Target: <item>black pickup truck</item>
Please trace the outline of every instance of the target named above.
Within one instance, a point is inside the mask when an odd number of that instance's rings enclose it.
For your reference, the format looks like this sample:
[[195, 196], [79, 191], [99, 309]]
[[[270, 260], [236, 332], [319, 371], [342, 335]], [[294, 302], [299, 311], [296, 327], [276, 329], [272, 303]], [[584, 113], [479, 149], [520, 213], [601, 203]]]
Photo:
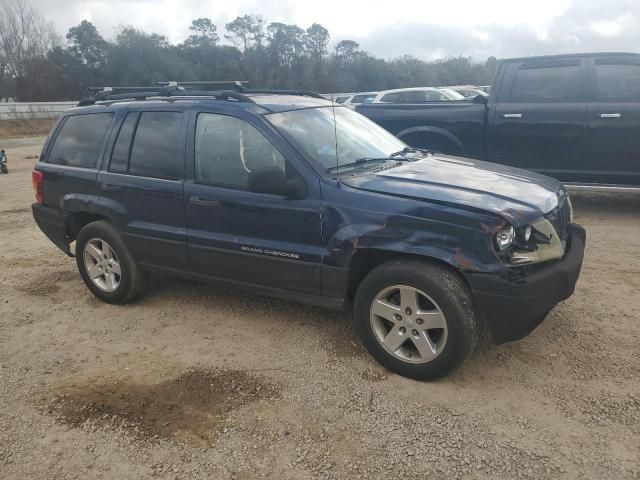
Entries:
[[430, 149], [444, 153], [475, 158], [543, 173], [566, 183], [608, 185], [640, 186], [640, 55], [628, 53], [595, 53], [522, 58], [505, 60], [500, 63], [488, 99], [480, 97], [470, 101], [412, 104], [367, 104], [357, 107], [357, 111], [373, 120], [412, 146]]

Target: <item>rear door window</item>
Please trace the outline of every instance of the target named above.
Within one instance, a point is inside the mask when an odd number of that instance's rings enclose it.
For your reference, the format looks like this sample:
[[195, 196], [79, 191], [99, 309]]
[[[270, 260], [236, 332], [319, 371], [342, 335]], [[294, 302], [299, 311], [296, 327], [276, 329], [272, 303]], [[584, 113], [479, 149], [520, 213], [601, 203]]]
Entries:
[[139, 112], [132, 112], [127, 115], [121, 127], [112, 151], [109, 167], [109, 171], [120, 173], [125, 173], [128, 168], [129, 157], [133, 136], [139, 115]]
[[596, 99], [600, 101], [640, 101], [640, 65], [636, 64], [619, 64], [611, 63], [607, 60], [599, 61], [596, 61], [595, 71], [596, 75]]
[[523, 65], [516, 72], [511, 91], [511, 101], [518, 102], [559, 102], [578, 101], [582, 96], [581, 68], [579, 62], [568, 64], [530, 65]]
[[112, 113], [99, 113], [95, 114], [76, 115], [67, 117], [64, 122], [47, 157], [47, 163], [86, 168], [96, 168], [98, 156], [113, 115]]
[[139, 119], [131, 151], [129, 166], [129, 173], [142, 176], [171, 179], [177, 179], [181, 171], [184, 155], [184, 150], [180, 140], [180, 133], [182, 121], [182, 114], [178, 112], [143, 112]]

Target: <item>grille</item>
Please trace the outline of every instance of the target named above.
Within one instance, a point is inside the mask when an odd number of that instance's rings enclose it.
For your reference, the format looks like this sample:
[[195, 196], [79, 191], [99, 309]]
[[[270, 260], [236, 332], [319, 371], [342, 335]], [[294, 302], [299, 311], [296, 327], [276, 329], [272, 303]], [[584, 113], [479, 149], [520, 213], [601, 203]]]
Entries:
[[567, 240], [568, 231], [568, 227], [570, 219], [570, 210], [569, 205], [566, 199], [563, 199], [562, 203], [546, 215], [545, 217], [553, 226], [562, 241]]

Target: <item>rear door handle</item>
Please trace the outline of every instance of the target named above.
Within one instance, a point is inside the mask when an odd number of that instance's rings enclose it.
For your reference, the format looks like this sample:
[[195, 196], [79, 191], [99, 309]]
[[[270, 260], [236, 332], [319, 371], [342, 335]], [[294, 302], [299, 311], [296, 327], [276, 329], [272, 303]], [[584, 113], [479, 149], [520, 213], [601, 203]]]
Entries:
[[122, 190], [122, 186], [114, 184], [109, 184], [105, 183], [103, 184], [102, 184], [101, 188], [106, 191], [117, 191]]
[[523, 117], [523, 114], [521, 113], [505, 113], [501, 116], [504, 118], [513, 118], [518, 119]]
[[190, 204], [198, 206], [215, 207], [220, 205], [220, 201], [211, 198], [195, 196], [191, 196], [189, 200]]
[[622, 117], [621, 113], [600, 113], [599, 116], [601, 118], [620, 118]]

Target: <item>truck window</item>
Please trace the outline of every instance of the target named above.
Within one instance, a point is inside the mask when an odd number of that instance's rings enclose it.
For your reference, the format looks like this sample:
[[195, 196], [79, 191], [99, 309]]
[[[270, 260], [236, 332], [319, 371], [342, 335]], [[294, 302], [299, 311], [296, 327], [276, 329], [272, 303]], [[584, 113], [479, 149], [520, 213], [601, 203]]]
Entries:
[[576, 61], [576, 64], [568, 65], [532, 66], [525, 65], [519, 68], [515, 75], [511, 93], [511, 102], [538, 102], [577, 101], [581, 95], [580, 78], [580, 66]]
[[96, 114], [74, 115], [66, 118], [58, 134], [47, 158], [47, 163], [86, 168], [95, 168], [99, 152], [113, 115], [112, 113], [100, 113]]
[[600, 101], [640, 101], [640, 65], [632, 64], [623, 64], [601, 63], [597, 61], [595, 69], [596, 83], [596, 98]]
[[203, 113], [198, 115], [196, 128], [195, 145], [195, 159], [196, 181], [200, 183], [227, 185], [238, 188], [246, 188], [248, 183], [248, 176], [252, 169], [264, 166], [275, 165], [285, 169], [285, 159], [265, 137], [254, 127], [248, 123], [237, 118], [224, 115]]
[[109, 171], [120, 173], [125, 173], [128, 167], [129, 155], [134, 132], [139, 114], [138, 112], [132, 112], [127, 115], [121, 127], [112, 151], [109, 167]]
[[180, 147], [180, 130], [182, 119], [182, 113], [176, 112], [143, 112], [138, 123], [131, 152], [129, 172], [135, 175], [172, 179], [178, 179], [180, 162], [183, 162], [184, 152]]

